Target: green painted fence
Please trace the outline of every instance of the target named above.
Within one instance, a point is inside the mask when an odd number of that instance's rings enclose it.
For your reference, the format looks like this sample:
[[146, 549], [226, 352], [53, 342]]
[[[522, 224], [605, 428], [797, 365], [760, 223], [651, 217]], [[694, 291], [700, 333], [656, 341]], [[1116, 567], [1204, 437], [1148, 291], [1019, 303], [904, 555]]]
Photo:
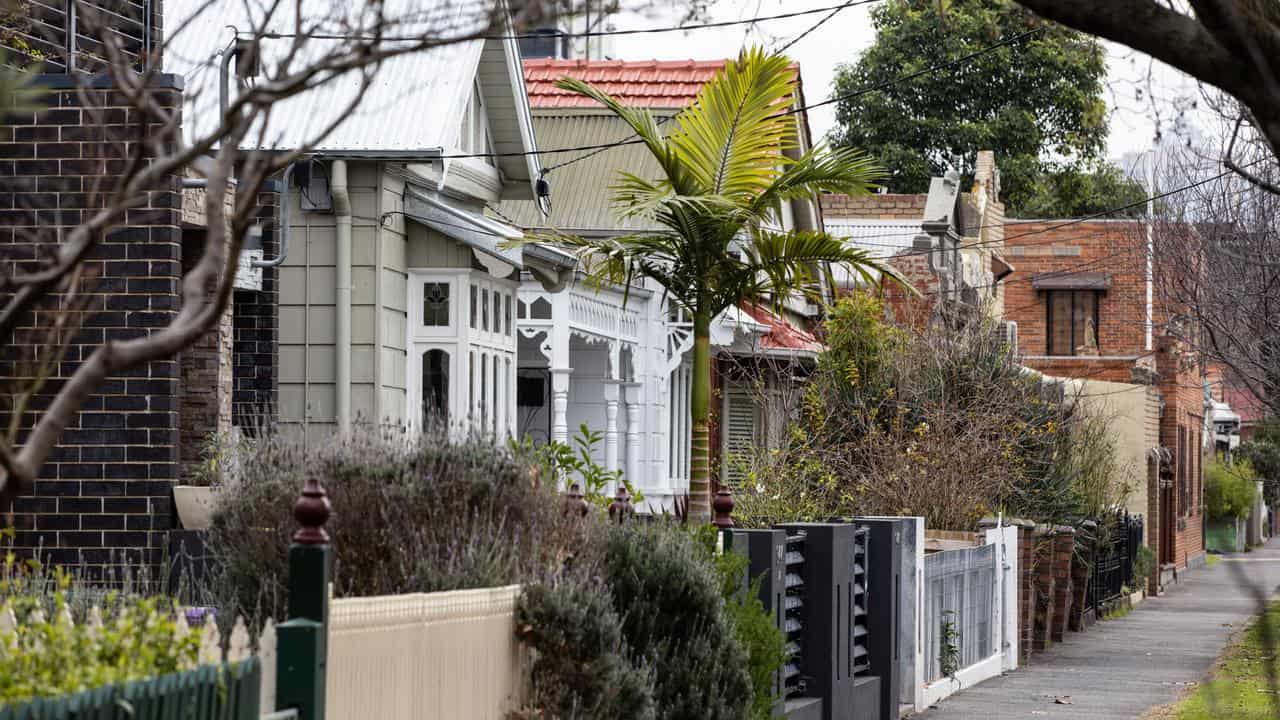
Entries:
[[257, 657], [242, 662], [203, 666], [192, 670], [132, 682], [110, 685], [70, 695], [41, 699], [0, 707], [0, 720], [246, 720], [258, 718], [261, 668]]
[[[206, 644], [212, 658], [231, 659], [235, 662], [208, 662], [192, 670], [97, 688], [79, 693], [0, 706], [0, 720], [323, 720], [325, 716], [325, 673], [329, 611], [329, 588], [334, 556], [324, 527], [331, 513], [327, 494], [313, 478], [308, 480], [294, 507], [294, 516], [300, 527], [293, 533], [289, 556], [289, 619], [273, 629], [274, 654], [261, 657], [247, 656], [248, 638], [239, 620], [232, 634], [228, 656], [219, 654], [216, 634], [209, 624], [209, 636], [202, 642], [201, 657], [206, 657]], [[269, 699], [274, 685], [274, 707], [261, 708], [264, 692]], [[268, 665], [264, 688], [264, 661]], [[244, 655], [234, 653], [237, 647]]]

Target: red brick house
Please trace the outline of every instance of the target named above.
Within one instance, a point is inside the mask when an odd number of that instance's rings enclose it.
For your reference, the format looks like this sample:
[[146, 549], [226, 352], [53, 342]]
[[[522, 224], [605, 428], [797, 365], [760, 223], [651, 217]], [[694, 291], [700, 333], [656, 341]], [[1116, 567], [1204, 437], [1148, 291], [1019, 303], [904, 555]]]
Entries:
[[999, 173], [993, 152], [979, 152], [973, 185], [966, 191], [955, 174], [932, 178], [928, 194], [880, 194], [858, 197], [833, 194], [821, 196], [824, 229], [877, 257], [887, 259], [920, 294], [912, 297], [893, 284], [885, 286], [888, 301], [899, 321], [915, 324], [941, 318], [959, 318], [982, 309], [999, 317], [1003, 300], [1002, 281], [1012, 269], [1003, 257], [1004, 206], [999, 197]]
[[1205, 407], [1203, 362], [1169, 331], [1183, 319], [1155, 299], [1154, 282], [1147, 260], [1145, 225], [1131, 220], [1094, 220], [1090, 221], [1009, 221], [1005, 230], [1005, 254], [1016, 269], [1004, 284], [1005, 318], [1017, 323], [1018, 347], [1025, 364], [1052, 376], [1153, 386], [1159, 393], [1158, 446], [1150, 450], [1147, 465], [1147, 535], [1163, 569], [1182, 568], [1203, 558], [1203, 482], [1202, 465]]

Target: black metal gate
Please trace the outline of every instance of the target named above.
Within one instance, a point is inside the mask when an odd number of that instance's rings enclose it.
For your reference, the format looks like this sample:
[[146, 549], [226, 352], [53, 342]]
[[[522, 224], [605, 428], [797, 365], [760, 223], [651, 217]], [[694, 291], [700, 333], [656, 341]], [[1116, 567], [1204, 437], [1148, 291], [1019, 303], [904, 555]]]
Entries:
[[1142, 545], [1144, 536], [1143, 520], [1141, 516], [1131, 516], [1126, 513], [1121, 513], [1116, 516], [1107, 542], [1101, 547], [1096, 549], [1090, 581], [1087, 588], [1086, 605], [1100, 615], [1103, 607], [1122, 596], [1127, 588], [1130, 592], [1135, 589], [1131, 585], [1139, 549]]

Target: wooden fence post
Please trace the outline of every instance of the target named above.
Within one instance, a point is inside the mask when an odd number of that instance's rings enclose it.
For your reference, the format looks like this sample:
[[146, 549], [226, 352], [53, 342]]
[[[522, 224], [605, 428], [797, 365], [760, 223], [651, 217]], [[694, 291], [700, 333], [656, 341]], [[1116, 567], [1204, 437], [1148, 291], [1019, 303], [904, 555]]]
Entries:
[[325, 716], [325, 681], [332, 549], [324, 526], [330, 516], [330, 505], [324, 490], [314, 478], [309, 478], [293, 509], [299, 528], [293, 533], [289, 556], [289, 577], [288, 620], [277, 626], [277, 677], [276, 710], [297, 708], [299, 720], [322, 720]]
[[721, 484], [712, 501], [713, 516], [712, 524], [723, 531], [734, 527], [732, 516], [735, 504], [731, 491], [727, 485]]

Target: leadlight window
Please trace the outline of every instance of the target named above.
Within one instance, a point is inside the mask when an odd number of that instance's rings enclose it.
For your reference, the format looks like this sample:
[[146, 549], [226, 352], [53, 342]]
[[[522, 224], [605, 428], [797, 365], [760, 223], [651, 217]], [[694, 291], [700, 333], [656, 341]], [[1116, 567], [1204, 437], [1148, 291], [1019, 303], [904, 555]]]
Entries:
[[448, 390], [449, 386], [450, 358], [446, 351], [439, 349], [432, 349], [425, 352], [422, 359], [422, 389], [423, 425], [428, 428], [436, 421], [447, 425], [449, 410]]
[[482, 331], [488, 332], [490, 328], [489, 298], [490, 294], [488, 288], [482, 288], [481, 293]]
[[423, 286], [423, 325], [431, 327], [446, 327], [450, 325], [450, 284], [446, 282], [426, 282]]
[[1047, 354], [1053, 356], [1073, 356], [1078, 354], [1080, 348], [1088, 346], [1098, 349], [1099, 303], [1100, 292], [1095, 290], [1046, 290], [1047, 320]]
[[504, 307], [503, 314], [506, 324], [506, 335], [513, 335], [514, 325], [514, 319], [512, 315], [512, 296], [509, 294], [504, 295]]

